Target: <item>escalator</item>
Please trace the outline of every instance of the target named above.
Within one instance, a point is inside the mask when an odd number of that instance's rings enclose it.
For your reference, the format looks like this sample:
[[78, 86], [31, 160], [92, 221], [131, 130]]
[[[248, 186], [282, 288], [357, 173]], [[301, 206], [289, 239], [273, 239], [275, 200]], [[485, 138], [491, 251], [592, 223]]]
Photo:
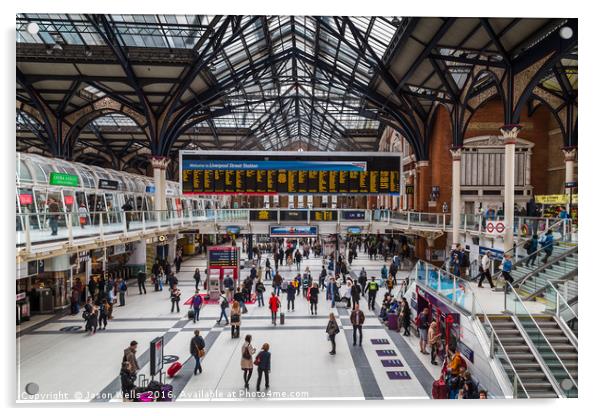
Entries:
[[[509, 360], [500, 360], [504, 369], [510, 380], [514, 380], [514, 371], [518, 375], [521, 385], [524, 390], [518, 389], [518, 398], [557, 398], [558, 396], [555, 389], [538, 360], [537, 353], [534, 353], [514, 321], [511, 316], [501, 315], [489, 315], [488, 322], [491, 324], [499, 342]], [[483, 323], [483, 316], [479, 317]]]

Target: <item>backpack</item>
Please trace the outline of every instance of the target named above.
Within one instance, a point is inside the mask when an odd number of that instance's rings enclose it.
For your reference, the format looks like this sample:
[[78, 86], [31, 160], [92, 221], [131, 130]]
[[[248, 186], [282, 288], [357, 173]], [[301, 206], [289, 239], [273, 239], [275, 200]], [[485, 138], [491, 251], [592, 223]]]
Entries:
[[120, 285], [119, 290], [122, 291], [127, 291], [127, 286], [125, 282], [126, 281], [122, 281], [122, 283]]
[[223, 310], [224, 309], [228, 308], [229, 304], [227, 300], [224, 298], [221, 303], [220, 306]]
[[83, 312], [82, 317], [83, 319], [87, 321], [89, 319], [90, 315], [91, 315], [89, 311], [88, 312], [87, 310]]

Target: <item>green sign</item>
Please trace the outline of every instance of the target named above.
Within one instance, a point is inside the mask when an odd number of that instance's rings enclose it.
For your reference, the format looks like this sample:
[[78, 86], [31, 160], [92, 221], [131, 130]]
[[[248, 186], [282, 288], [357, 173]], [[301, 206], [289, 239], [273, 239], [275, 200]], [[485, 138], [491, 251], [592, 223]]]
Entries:
[[66, 186], [70, 186], [75, 187], [79, 185], [79, 176], [65, 173], [54, 172], [50, 172], [50, 185]]

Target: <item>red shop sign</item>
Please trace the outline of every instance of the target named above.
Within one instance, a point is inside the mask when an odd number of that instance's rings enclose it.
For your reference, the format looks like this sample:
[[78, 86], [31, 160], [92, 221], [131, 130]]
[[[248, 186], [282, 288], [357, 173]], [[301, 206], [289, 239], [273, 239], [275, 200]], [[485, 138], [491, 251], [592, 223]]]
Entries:
[[64, 196], [64, 201], [66, 205], [72, 205], [73, 203], [73, 196], [67, 195]]
[[29, 205], [33, 203], [33, 196], [30, 194], [19, 194], [19, 200], [21, 205]]

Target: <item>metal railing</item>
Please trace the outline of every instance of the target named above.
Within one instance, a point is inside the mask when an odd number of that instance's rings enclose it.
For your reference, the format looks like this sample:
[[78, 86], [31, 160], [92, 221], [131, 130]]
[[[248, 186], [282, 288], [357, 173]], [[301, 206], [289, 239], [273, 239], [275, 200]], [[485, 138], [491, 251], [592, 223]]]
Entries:
[[554, 299], [553, 303], [546, 309], [552, 312], [558, 319], [563, 321], [572, 332], [571, 333], [576, 336], [573, 341], [577, 342], [576, 334], [574, 333], [574, 329], [578, 322], [578, 312], [570, 305], [566, 299], [555, 286], [555, 282], [548, 282], [546, 286], [546, 293], [545, 297], [547, 300]]
[[[481, 333], [481, 338], [487, 343], [484, 347], [492, 360], [497, 359], [502, 369], [508, 383], [512, 388], [514, 398], [526, 398], [530, 397], [519, 375], [507, 353], [495, 329], [490, 320], [486, 311], [481, 305], [469, 285], [462, 279], [440, 268], [423, 261], [419, 259], [409, 277], [409, 285], [414, 281], [432, 290], [461, 309], [473, 320], [478, 322], [477, 328]], [[482, 316], [482, 321], [478, 318]], [[452, 292], [450, 297], [450, 288]]]
[[[542, 359], [543, 363], [558, 385], [567, 397], [577, 397], [578, 385], [558, 355], [556, 351], [535, 320], [527, 308], [518, 294], [512, 286], [508, 285], [509, 291], [504, 294], [505, 303], [507, 310], [515, 315], [517, 319], [521, 324]], [[555, 371], [550, 368], [551, 363], [554, 365]]]

